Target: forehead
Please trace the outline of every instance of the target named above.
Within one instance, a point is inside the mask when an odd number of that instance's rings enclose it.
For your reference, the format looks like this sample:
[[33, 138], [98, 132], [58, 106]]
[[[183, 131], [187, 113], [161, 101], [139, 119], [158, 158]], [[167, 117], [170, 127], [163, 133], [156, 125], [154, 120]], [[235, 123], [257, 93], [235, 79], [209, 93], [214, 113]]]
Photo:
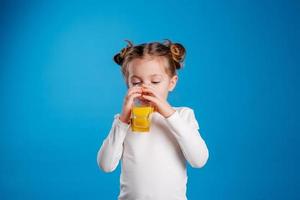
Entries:
[[128, 62], [128, 69], [127, 67], [128, 73], [128, 78], [137, 77], [144, 78], [160, 76], [167, 76], [165, 64], [165, 59], [163, 58], [146, 58], [140, 59], [142, 58], [135, 58], [137, 59], [133, 59], [129, 64]]

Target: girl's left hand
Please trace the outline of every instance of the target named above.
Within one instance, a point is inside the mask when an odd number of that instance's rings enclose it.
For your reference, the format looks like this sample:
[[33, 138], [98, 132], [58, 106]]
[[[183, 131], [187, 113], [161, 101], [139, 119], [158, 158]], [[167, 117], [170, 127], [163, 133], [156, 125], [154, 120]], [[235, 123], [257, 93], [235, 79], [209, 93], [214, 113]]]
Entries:
[[153, 103], [155, 107], [155, 111], [159, 112], [160, 114], [166, 118], [172, 115], [175, 111], [166, 100], [158, 95], [154, 88], [151, 87], [146, 85], [143, 85], [141, 98], [145, 99]]

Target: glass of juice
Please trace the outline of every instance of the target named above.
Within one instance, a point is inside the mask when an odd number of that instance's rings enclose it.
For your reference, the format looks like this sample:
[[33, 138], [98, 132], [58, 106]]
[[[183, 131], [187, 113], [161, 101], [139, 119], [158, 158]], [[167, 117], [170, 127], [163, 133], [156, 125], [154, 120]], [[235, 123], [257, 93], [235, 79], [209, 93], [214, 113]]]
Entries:
[[150, 131], [151, 119], [151, 114], [153, 113], [154, 109], [154, 108], [149, 102], [138, 100], [140, 99], [135, 99], [134, 105], [131, 111], [131, 126], [132, 132], [141, 133], [146, 133]]

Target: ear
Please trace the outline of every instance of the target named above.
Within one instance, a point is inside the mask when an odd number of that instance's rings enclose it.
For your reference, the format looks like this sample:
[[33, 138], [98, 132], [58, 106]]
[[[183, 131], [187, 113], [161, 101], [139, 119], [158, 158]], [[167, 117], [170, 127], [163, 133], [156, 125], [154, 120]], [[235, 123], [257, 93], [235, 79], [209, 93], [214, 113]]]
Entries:
[[168, 89], [169, 92], [173, 91], [173, 90], [175, 87], [178, 80], [178, 76], [176, 75], [174, 75], [170, 80], [169, 84]]

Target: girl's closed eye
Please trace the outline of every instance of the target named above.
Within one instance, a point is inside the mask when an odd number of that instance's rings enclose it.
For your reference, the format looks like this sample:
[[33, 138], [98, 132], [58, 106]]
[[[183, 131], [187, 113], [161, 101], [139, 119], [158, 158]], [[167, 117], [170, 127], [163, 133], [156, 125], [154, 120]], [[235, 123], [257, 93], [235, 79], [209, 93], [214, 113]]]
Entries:
[[153, 84], [159, 84], [161, 82], [159, 81], [152, 81]]
[[141, 82], [133, 82], [132, 85], [136, 85], [141, 84]]

